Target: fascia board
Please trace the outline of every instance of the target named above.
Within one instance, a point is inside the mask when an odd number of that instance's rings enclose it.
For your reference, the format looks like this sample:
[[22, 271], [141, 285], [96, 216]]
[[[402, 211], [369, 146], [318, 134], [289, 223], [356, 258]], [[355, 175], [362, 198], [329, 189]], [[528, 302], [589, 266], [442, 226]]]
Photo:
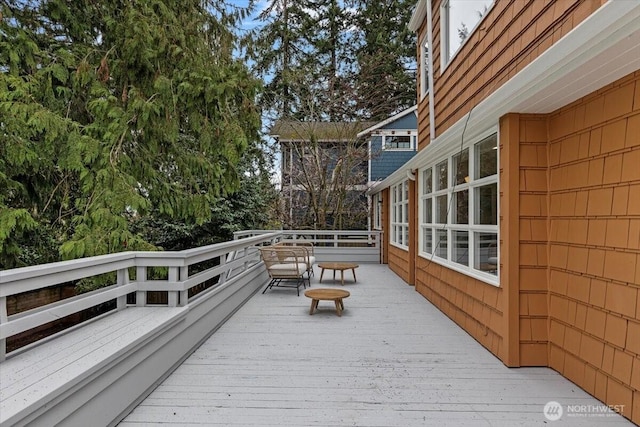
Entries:
[[419, 0], [415, 7], [414, 11], [410, 20], [408, 27], [411, 31], [416, 32], [418, 31], [421, 25], [424, 21], [426, 16], [427, 10], [427, 6], [426, 2], [431, 0]]
[[395, 121], [417, 110], [417, 105], [415, 105], [399, 113], [380, 122], [358, 133], [356, 137], [361, 137], [371, 132]]

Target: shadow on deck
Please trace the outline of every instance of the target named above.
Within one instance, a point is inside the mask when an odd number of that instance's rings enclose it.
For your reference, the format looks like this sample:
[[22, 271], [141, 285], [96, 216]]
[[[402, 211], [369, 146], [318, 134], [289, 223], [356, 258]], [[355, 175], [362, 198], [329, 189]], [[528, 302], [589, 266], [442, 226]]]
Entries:
[[[594, 414], [603, 404], [553, 370], [546, 368], [508, 368], [385, 266], [364, 264], [357, 270], [358, 284], [348, 279], [344, 287], [352, 295], [344, 300], [345, 312], [338, 318], [331, 302], [322, 301], [314, 315], [309, 315], [310, 299], [296, 296], [295, 290], [283, 288], [256, 294], [121, 422], [121, 426], [172, 424], [288, 426], [323, 425], [409, 426], [442, 425], [460, 426], [543, 425], [549, 422], [542, 410], [552, 400], [562, 404], [565, 414], [556, 422], [562, 425], [632, 425], [618, 414]], [[325, 280], [320, 285], [318, 268], [311, 287], [341, 287], [338, 281]], [[591, 409], [569, 414], [567, 405], [590, 405]]]

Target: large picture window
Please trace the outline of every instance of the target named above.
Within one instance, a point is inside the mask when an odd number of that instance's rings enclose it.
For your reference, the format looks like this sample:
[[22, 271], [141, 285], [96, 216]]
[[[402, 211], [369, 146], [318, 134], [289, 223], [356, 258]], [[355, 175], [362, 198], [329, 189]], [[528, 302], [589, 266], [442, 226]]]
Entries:
[[409, 235], [408, 231], [409, 219], [409, 214], [408, 210], [409, 206], [409, 188], [408, 181], [406, 180], [401, 183], [391, 187], [391, 243], [404, 248], [408, 248], [408, 241]]
[[438, 160], [420, 171], [419, 193], [420, 197], [419, 209], [420, 229], [419, 249], [420, 255], [497, 285], [498, 269], [498, 147], [497, 135], [495, 133], [465, 148]]

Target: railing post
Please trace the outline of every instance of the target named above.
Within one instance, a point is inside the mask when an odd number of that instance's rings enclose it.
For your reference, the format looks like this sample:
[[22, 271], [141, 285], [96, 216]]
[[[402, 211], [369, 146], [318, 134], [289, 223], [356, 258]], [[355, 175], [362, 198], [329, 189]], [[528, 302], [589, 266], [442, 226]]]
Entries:
[[336, 233], [333, 234], [334, 245], [332, 246], [337, 247], [339, 246], [338, 241], [339, 237], [338, 239], [338, 234]]
[[[169, 267], [168, 278], [168, 283], [177, 283], [179, 280], [179, 274], [180, 272], [178, 267]], [[174, 307], [178, 306], [178, 291], [168, 291], [168, 307]]]
[[[117, 270], [117, 286], [123, 286], [129, 283], [129, 273], [127, 268]], [[127, 298], [125, 294], [121, 296], [117, 297], [117, 310], [121, 310], [126, 308], [126, 300]]]
[[[186, 306], [188, 303], [188, 290], [181, 290], [183, 291], [179, 291], [179, 306]], [[180, 267], [179, 273], [180, 279], [181, 281], [185, 281], [188, 277], [188, 266], [182, 266], [184, 267]]]
[[[138, 283], [138, 287], [143, 286], [147, 279], [147, 266], [137, 266], [136, 269], [136, 282]], [[136, 307], [142, 307], [146, 306], [147, 302], [147, 292], [144, 290], [137, 290], [136, 293]]]
[[[6, 305], [7, 301], [7, 297], [0, 297], [0, 325], [6, 324], [8, 322], [7, 307]], [[2, 338], [4, 339], [0, 339], [0, 362], [4, 361], [6, 356], [6, 339]]]
[[243, 271], [247, 271], [249, 262], [248, 259], [249, 248], [247, 247], [246, 246], [243, 250], [242, 255], [245, 260], [243, 264]]
[[[225, 283], [228, 275], [230, 274], [229, 270], [224, 271], [226, 272], [221, 273], [219, 278], [218, 285], [221, 285]], [[221, 256], [219, 257], [220, 263], [220, 267], [221, 267], [227, 264], [227, 256]]]

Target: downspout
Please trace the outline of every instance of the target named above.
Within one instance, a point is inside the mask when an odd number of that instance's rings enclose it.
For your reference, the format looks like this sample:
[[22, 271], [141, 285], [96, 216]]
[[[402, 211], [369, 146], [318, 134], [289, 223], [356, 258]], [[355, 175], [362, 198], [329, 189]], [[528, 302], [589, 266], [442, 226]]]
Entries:
[[427, 33], [429, 49], [428, 55], [429, 59], [428, 75], [429, 89], [429, 107], [430, 143], [436, 138], [435, 129], [434, 85], [433, 66], [433, 45], [432, 22], [432, 9], [431, 0], [426, 0], [427, 6]]

